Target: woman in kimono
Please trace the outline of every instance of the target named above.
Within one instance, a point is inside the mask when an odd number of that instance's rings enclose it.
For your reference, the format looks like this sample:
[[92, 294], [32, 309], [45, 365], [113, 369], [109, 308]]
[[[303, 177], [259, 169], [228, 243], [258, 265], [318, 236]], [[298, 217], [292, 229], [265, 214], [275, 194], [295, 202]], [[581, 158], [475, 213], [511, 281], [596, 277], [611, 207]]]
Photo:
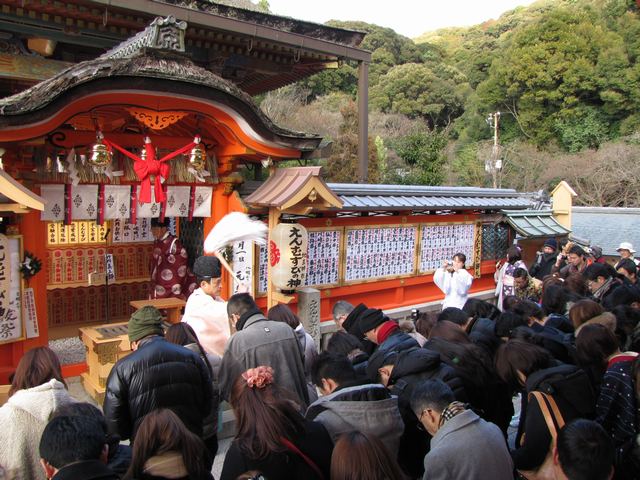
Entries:
[[503, 301], [505, 297], [515, 295], [514, 271], [518, 268], [522, 268], [527, 270], [526, 264], [521, 260], [521, 250], [517, 245], [513, 245], [507, 249], [507, 258], [505, 263], [498, 262], [496, 271], [494, 277], [497, 285], [496, 286], [495, 294], [498, 298], [497, 305], [500, 310], [503, 311]]

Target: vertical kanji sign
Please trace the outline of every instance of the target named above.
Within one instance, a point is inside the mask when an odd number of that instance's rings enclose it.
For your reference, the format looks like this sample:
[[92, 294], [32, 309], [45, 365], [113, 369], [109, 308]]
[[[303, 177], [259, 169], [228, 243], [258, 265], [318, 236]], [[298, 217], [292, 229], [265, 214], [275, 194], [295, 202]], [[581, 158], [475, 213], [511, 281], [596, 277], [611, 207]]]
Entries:
[[22, 237], [18, 236], [8, 237], [0, 234], [0, 343], [13, 342], [24, 338], [24, 329], [22, 299], [23, 290], [22, 279], [20, 272], [20, 266], [22, 259]]

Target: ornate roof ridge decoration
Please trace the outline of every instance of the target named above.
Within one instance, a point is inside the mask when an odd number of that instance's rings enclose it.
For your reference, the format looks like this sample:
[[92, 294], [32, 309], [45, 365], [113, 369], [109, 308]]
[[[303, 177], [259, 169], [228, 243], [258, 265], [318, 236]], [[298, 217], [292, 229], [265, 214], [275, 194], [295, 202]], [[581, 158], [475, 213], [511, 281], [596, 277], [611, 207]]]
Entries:
[[144, 30], [105, 53], [98, 59], [109, 59], [130, 58], [138, 54], [145, 49], [151, 49], [181, 53], [185, 53], [185, 34], [187, 27], [187, 22], [183, 21], [178, 21], [174, 16], [169, 16], [165, 18], [161, 17], [156, 17]]
[[367, 33], [356, 29], [333, 26], [261, 11], [212, 0], [156, 0], [156, 3], [163, 3], [179, 7], [246, 22], [253, 23], [282, 31], [324, 40], [351, 47], [358, 48]]

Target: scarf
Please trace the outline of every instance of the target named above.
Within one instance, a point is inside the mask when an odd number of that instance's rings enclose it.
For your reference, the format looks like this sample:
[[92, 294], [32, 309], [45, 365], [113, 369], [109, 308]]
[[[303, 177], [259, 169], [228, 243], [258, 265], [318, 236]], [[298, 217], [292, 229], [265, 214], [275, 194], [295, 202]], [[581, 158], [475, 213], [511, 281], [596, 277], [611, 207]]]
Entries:
[[394, 332], [399, 329], [398, 324], [393, 321], [387, 320], [382, 326], [377, 333], [377, 341], [378, 345], [382, 344]]
[[614, 281], [614, 277], [609, 277], [604, 284], [593, 293], [593, 297], [598, 301], [602, 300], [602, 298], [608, 291], [611, 285]]
[[462, 402], [454, 401], [447, 406], [443, 411], [441, 415], [438, 427], [439, 429], [448, 421], [452, 418], [465, 411], [465, 406]]
[[248, 319], [254, 315], [258, 314], [263, 315], [262, 311], [258, 308], [256, 307], [251, 309], [250, 309], [243, 313], [240, 317], [236, 324], [236, 330], [239, 331], [243, 329], [245, 324]]

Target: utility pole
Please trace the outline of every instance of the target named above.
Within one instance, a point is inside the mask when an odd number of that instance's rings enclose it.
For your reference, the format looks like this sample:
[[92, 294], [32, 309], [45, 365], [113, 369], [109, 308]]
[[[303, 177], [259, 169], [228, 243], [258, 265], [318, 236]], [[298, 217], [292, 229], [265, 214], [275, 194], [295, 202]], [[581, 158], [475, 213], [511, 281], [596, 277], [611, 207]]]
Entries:
[[494, 112], [496, 113], [489, 114], [486, 120], [488, 124], [493, 130], [494, 143], [492, 149], [491, 157], [488, 162], [485, 163], [485, 170], [491, 174], [493, 188], [498, 188], [501, 184], [501, 177], [499, 177], [502, 167], [502, 161], [500, 158], [500, 148], [498, 135], [500, 112]]

